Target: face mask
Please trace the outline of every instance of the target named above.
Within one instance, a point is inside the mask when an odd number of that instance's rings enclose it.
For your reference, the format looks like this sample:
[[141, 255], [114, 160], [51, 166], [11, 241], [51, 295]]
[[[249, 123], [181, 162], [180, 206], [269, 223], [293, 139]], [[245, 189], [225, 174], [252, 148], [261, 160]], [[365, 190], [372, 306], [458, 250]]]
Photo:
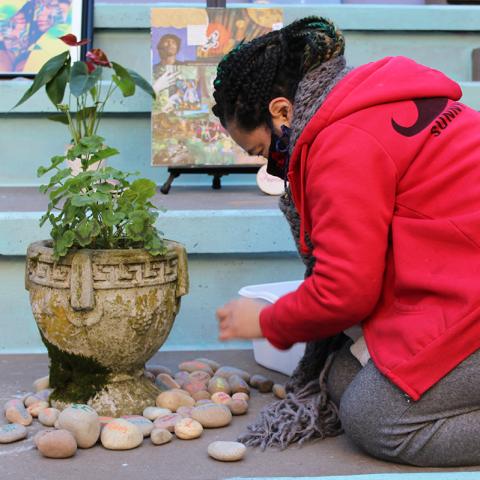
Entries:
[[291, 129], [285, 125], [281, 125], [282, 136], [277, 136], [272, 129], [271, 142], [268, 156], [267, 167], [267, 173], [285, 180], [287, 176], [289, 159], [289, 148]]

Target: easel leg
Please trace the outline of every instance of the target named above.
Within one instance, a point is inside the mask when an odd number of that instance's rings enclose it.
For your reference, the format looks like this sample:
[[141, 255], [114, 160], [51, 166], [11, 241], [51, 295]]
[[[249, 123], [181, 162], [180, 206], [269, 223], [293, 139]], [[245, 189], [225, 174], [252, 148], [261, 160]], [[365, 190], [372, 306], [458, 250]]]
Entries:
[[167, 180], [166, 181], [162, 186], [160, 190], [162, 194], [168, 194], [172, 184], [175, 178], [177, 178], [180, 174], [181, 173], [169, 171], [171, 172]]

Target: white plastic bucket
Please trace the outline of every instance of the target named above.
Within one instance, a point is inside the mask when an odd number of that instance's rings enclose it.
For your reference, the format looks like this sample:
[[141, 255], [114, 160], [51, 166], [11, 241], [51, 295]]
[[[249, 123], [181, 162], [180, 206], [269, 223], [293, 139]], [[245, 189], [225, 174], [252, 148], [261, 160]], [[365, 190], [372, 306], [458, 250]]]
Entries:
[[[267, 368], [289, 375], [290, 376], [305, 352], [305, 343], [297, 343], [287, 350], [279, 350], [272, 345], [265, 339], [255, 339], [253, 342], [253, 349], [255, 361], [259, 364]], [[269, 303], [274, 303], [282, 296], [292, 291], [296, 290], [303, 280], [291, 281], [261, 284], [246, 286], [239, 290], [239, 295], [248, 298], [263, 300]]]

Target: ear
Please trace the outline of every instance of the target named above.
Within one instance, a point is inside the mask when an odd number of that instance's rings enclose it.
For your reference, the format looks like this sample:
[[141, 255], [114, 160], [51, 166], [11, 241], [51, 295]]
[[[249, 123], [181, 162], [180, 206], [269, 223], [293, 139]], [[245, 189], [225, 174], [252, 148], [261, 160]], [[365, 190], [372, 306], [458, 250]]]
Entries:
[[287, 98], [283, 97], [279, 97], [272, 99], [269, 105], [269, 111], [271, 115], [273, 123], [280, 123], [285, 125], [290, 126], [293, 114], [293, 106], [291, 102]]

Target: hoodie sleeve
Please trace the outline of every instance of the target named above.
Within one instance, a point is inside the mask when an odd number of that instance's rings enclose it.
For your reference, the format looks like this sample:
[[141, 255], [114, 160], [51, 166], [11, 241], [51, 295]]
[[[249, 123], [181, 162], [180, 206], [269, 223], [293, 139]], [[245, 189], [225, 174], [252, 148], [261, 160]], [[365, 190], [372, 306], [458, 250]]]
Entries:
[[316, 261], [312, 275], [306, 279], [296, 291], [282, 297], [274, 304], [262, 310], [260, 316], [260, 326], [265, 337], [277, 348], [285, 349], [298, 342], [324, 338], [338, 333], [366, 318], [374, 309], [381, 291], [389, 233], [396, 195], [397, 171], [392, 159], [374, 137], [370, 134], [347, 124], [335, 124], [318, 135], [305, 158], [301, 158], [303, 175], [297, 177], [303, 184], [298, 187], [304, 198], [297, 207], [304, 216], [304, 222], [310, 234]]

